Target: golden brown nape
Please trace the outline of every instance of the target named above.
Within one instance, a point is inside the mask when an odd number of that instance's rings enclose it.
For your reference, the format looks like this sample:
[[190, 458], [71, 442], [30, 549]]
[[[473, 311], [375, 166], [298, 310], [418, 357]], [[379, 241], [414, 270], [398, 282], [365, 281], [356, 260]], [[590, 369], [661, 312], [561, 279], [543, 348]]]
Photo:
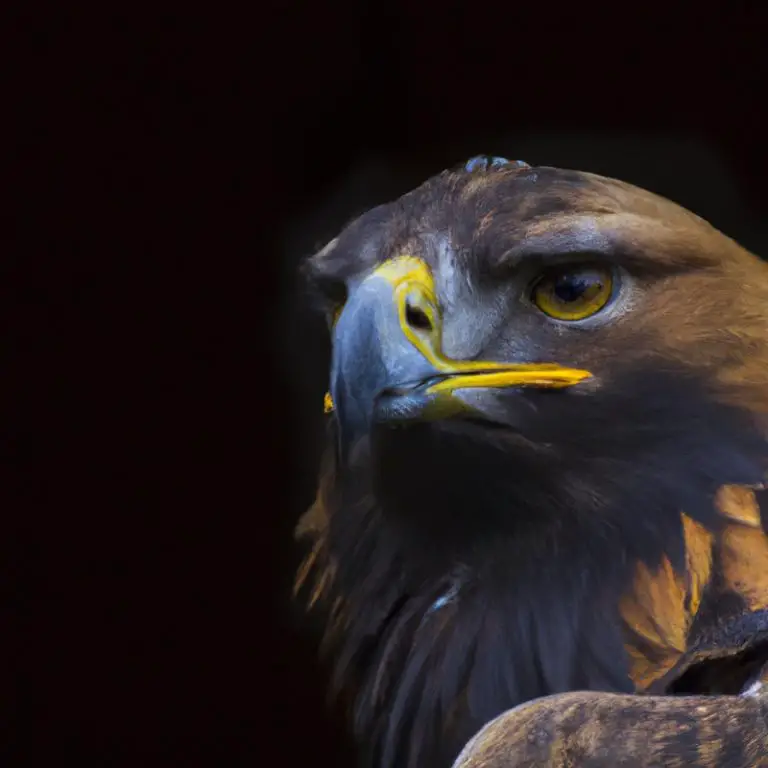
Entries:
[[[351, 726], [370, 765], [403, 768], [450, 765], [478, 729], [511, 709], [461, 756], [462, 766], [567, 765], [651, 765], [654, 753], [671, 765], [752, 765], [768, 744], [758, 681], [768, 660], [768, 490], [768, 266], [699, 218], [673, 203], [624, 183], [580, 172], [473, 158], [463, 169], [443, 173], [391, 204], [379, 206], [353, 222], [307, 264], [307, 277], [326, 314], [333, 342], [328, 405], [328, 443], [317, 498], [296, 531], [309, 550], [297, 577], [297, 592], [325, 623], [324, 648], [334, 661], [333, 686], [349, 704]], [[651, 726], [637, 725], [628, 738], [611, 740], [606, 728], [628, 733], [628, 720], [657, 724], [658, 752], [643, 751]]]

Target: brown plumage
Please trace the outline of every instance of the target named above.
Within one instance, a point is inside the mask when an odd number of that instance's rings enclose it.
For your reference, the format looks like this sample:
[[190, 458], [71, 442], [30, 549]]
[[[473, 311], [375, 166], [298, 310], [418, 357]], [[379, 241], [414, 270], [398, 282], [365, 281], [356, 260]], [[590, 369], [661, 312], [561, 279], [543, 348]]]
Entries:
[[328, 446], [316, 502], [296, 531], [310, 547], [297, 579], [297, 590], [325, 622], [325, 649], [335, 658], [335, 686], [349, 703], [352, 725], [371, 764], [398, 767], [450, 765], [471, 737], [494, 720], [460, 758], [462, 767], [542, 765], [652, 765], [768, 765], [768, 724], [756, 681], [768, 670], [768, 490], [768, 266], [689, 211], [628, 184], [584, 173], [506, 163], [475, 162], [464, 169], [443, 173], [399, 200], [362, 215], [308, 263], [308, 278], [325, 305], [334, 340]]
[[758, 768], [768, 763], [768, 700], [754, 697], [732, 697], [725, 707], [718, 697], [685, 697], [620, 695], [589, 692], [578, 692], [538, 699], [502, 715], [487, 725], [468, 745], [455, 764], [455, 768], [509, 768], [516, 766], [558, 768], [574, 768], [578, 766], [617, 766], [637, 768]]

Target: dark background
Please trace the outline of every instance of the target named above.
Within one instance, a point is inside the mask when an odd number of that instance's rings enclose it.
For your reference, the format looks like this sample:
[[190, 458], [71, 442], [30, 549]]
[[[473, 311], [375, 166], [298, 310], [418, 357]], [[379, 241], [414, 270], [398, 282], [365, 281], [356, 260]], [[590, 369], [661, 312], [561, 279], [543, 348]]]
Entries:
[[360, 210], [400, 194], [434, 173], [480, 152], [604, 173], [650, 188], [687, 206], [756, 252], [766, 254], [764, 117], [765, 55], [759, 4], [729, 4], [727, 12], [624, 5], [587, 13], [580, 4], [400, 2], [272, 6], [234, 12], [221, 6], [17, 14], [10, 25], [14, 55], [4, 121], [21, 128], [6, 145], [19, 173], [13, 177], [14, 202], [23, 204], [19, 244], [6, 255], [9, 316], [5, 486], [20, 491], [21, 537], [9, 536], [11, 594], [30, 596], [5, 618], [19, 644], [10, 657], [21, 684], [11, 703], [34, 724], [34, 739], [19, 753], [26, 765], [75, 756], [83, 766], [349, 765], [339, 722], [328, 715], [313, 646], [292, 629], [287, 596], [296, 560], [290, 530], [312, 497], [327, 349], [322, 320], [313, 321], [294, 292], [296, 265]]

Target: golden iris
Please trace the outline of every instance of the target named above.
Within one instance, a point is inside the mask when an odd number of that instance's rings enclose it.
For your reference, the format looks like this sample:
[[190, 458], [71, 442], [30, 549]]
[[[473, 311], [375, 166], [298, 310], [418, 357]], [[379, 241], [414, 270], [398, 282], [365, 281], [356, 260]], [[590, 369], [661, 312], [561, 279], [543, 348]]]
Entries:
[[594, 315], [607, 305], [613, 293], [613, 280], [610, 270], [599, 267], [566, 267], [547, 272], [533, 286], [531, 298], [536, 307], [552, 318], [563, 321], [578, 321]]

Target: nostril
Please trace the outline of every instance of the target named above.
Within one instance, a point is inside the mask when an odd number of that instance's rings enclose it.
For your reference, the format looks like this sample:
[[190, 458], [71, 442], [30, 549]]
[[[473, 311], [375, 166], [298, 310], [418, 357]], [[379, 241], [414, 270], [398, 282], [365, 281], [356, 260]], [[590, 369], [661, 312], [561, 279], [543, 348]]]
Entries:
[[428, 331], [432, 330], [432, 324], [426, 312], [420, 308], [410, 303], [407, 303], [405, 316], [407, 324], [414, 329]]

